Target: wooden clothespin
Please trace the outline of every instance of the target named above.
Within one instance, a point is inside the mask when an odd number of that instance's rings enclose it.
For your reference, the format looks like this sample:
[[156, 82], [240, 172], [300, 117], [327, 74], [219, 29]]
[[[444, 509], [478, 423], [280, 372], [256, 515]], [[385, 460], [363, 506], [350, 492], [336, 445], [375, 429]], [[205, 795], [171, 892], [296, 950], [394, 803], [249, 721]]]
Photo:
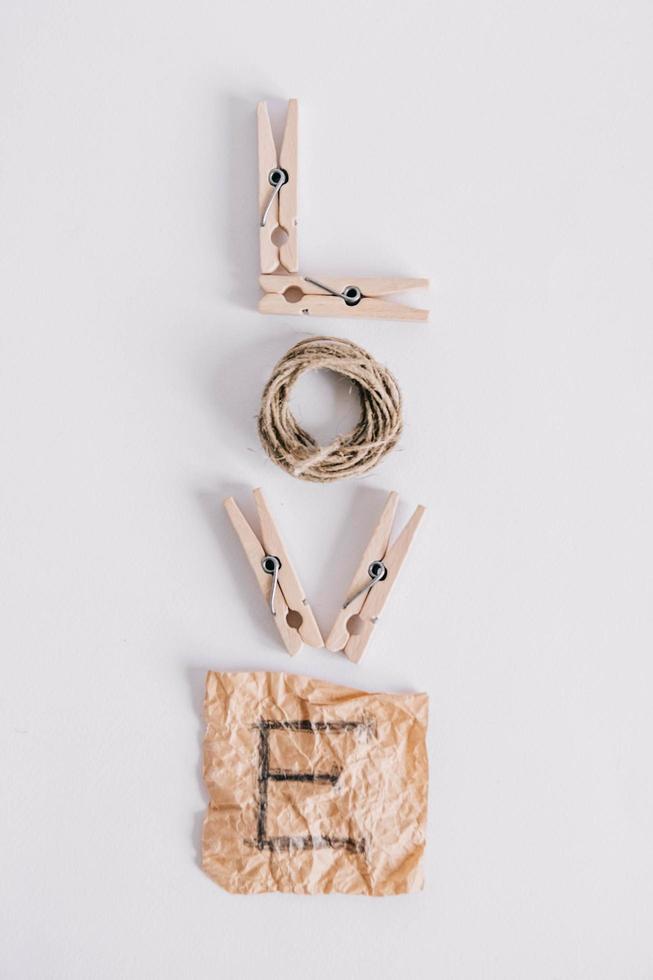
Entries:
[[409, 321], [424, 321], [428, 319], [428, 311], [385, 300], [381, 297], [414, 289], [428, 287], [429, 281], [423, 278], [401, 278], [357, 277], [353, 279], [342, 277], [330, 277], [319, 281], [297, 275], [285, 275], [263, 274], [258, 278], [265, 295], [259, 300], [259, 312], [286, 315], [308, 315], [334, 317], [355, 317], [387, 319]]
[[276, 149], [266, 101], [258, 102], [257, 115], [259, 166], [259, 200], [260, 264], [262, 273], [273, 273], [279, 268], [293, 274], [298, 268], [298, 238], [297, 234], [298, 206], [298, 105], [297, 99], [290, 99], [288, 105], [285, 128], [280, 153]]
[[261, 529], [260, 540], [253, 531], [232, 496], [226, 499], [224, 505], [258, 583], [260, 589], [269, 607], [278, 630], [289, 654], [294, 656], [301, 648], [303, 643], [321, 649], [324, 644], [318, 625], [273, 519], [261, 490], [256, 488], [253, 492]]
[[357, 662], [361, 659], [376, 623], [393, 587], [425, 510], [424, 506], [418, 506], [410, 519], [391, 547], [388, 547], [391, 531], [398, 502], [398, 493], [390, 492], [379, 521], [364, 552], [347, 594], [347, 598], [326, 641], [326, 647], [332, 651], [342, 650], [351, 661]]

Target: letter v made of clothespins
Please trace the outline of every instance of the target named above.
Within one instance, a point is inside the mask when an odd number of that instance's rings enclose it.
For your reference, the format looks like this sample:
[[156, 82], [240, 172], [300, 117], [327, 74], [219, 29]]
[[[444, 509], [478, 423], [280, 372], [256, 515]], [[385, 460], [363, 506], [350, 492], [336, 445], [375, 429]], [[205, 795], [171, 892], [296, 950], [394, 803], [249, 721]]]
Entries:
[[301, 648], [303, 643], [318, 648], [326, 647], [333, 652], [342, 650], [351, 661], [358, 662], [361, 658], [404, 562], [425, 509], [419, 505], [391, 547], [389, 543], [398, 501], [398, 493], [390, 492], [378, 523], [364, 552], [348, 591], [347, 596], [325, 643], [312, 610], [271, 515], [261, 489], [253, 491], [261, 528], [260, 537], [254, 532], [232, 497], [225, 499], [225, 507], [288, 653], [294, 656]]

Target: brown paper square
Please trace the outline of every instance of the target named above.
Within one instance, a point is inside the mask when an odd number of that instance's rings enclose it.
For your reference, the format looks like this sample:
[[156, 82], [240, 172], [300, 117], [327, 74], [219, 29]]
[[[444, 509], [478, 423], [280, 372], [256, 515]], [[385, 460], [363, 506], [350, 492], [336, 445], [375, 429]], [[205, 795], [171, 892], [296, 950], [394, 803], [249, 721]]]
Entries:
[[420, 859], [424, 848], [428, 781], [426, 742], [428, 699], [425, 694], [368, 693], [301, 676], [270, 672], [230, 673], [207, 674], [205, 708], [207, 727], [204, 744], [204, 775], [210, 799], [203, 832], [203, 867], [208, 874], [228, 891], [238, 893], [277, 891], [311, 894], [336, 891], [353, 894], [386, 895], [417, 891], [423, 886]]

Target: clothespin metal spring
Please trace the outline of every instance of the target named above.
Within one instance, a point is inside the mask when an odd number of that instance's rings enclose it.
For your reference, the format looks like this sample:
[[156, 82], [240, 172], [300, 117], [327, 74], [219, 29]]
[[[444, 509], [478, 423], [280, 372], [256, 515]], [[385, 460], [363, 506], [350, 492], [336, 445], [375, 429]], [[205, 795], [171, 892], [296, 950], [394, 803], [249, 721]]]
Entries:
[[287, 171], [281, 168], [273, 168], [268, 175], [269, 184], [274, 188], [264, 211], [260, 224], [261, 227], [265, 227], [269, 212], [276, 197], [279, 193], [282, 187], [288, 182], [289, 178]]
[[276, 616], [275, 603], [275, 599], [278, 583], [279, 572], [281, 568], [281, 563], [278, 557], [271, 555], [265, 555], [261, 562], [261, 567], [266, 574], [273, 576], [273, 582], [270, 600], [270, 609], [273, 616]]
[[375, 560], [368, 566], [368, 571], [371, 581], [365, 585], [353, 596], [344, 604], [343, 609], [345, 609], [353, 602], [362, 595], [370, 590], [379, 582], [386, 578], [387, 574], [387, 569], [384, 563], [379, 560]]
[[347, 306], [355, 306], [360, 302], [363, 297], [361, 290], [356, 286], [347, 286], [341, 293], [319, 282], [312, 278], [305, 276], [305, 281], [322, 289], [331, 295], [342, 298]]

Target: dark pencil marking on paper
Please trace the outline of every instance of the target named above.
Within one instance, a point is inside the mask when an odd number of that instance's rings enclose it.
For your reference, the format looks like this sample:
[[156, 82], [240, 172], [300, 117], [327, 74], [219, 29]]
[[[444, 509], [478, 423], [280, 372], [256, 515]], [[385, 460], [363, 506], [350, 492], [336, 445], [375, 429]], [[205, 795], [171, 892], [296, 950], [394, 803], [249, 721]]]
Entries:
[[373, 720], [366, 718], [357, 721], [312, 722], [308, 720], [286, 721], [259, 720], [253, 727], [259, 731], [258, 764], [258, 794], [257, 835], [255, 840], [246, 840], [246, 844], [274, 852], [289, 852], [297, 850], [314, 850], [326, 848], [347, 850], [348, 852], [366, 855], [366, 839], [326, 835], [286, 836], [267, 836], [268, 787], [270, 782], [320, 783], [335, 786], [343, 770], [335, 768], [329, 772], [302, 772], [270, 767], [270, 731], [319, 733], [324, 732], [343, 732], [360, 731], [368, 735], [376, 733]]

